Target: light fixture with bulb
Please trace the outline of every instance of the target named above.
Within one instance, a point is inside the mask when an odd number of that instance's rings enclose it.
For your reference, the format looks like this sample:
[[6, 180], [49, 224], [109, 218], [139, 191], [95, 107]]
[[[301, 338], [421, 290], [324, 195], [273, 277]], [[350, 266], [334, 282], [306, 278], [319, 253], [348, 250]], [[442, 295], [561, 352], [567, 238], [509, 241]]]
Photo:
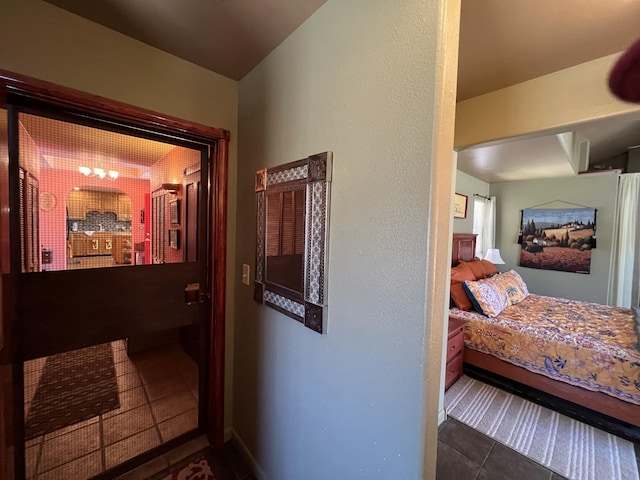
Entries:
[[110, 180], [116, 180], [119, 176], [119, 172], [114, 170], [110, 170], [106, 171], [105, 169], [98, 167], [94, 167], [93, 169], [89, 167], [83, 166], [78, 167], [79, 172], [88, 177], [96, 176], [100, 179], [104, 179], [107, 175]]

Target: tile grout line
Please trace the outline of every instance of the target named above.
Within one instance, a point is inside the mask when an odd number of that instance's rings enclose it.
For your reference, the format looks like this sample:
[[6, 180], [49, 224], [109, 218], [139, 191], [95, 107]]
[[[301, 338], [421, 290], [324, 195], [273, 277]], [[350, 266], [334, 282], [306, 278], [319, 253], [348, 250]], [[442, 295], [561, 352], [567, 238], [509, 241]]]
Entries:
[[101, 413], [99, 416], [99, 442], [100, 446], [101, 464], [102, 470], [101, 468], [101, 473], [107, 470], [106, 465], [106, 446], [104, 440], [104, 433], [103, 416]]
[[44, 439], [45, 437], [46, 436], [42, 435], [40, 440], [37, 445], [38, 445], [37, 455], [36, 456], [36, 460], [34, 468], [33, 477], [34, 480], [37, 480], [39, 473], [40, 463], [43, 452], [44, 446]]
[[497, 441], [493, 440], [491, 447], [475, 475], [474, 480], [478, 479], [478, 477], [483, 468], [486, 463], [487, 460], [491, 454], [494, 448], [495, 448], [496, 442]]
[[160, 444], [165, 443], [162, 436], [155, 413], [151, 404], [152, 403], [148, 393], [143, 379], [139, 372], [138, 367], [134, 362], [132, 362], [135, 368], [135, 370], [140, 380], [143, 392], [147, 401], [147, 405], [150, 411], [154, 424], [155, 429], [157, 434], [160, 441]]

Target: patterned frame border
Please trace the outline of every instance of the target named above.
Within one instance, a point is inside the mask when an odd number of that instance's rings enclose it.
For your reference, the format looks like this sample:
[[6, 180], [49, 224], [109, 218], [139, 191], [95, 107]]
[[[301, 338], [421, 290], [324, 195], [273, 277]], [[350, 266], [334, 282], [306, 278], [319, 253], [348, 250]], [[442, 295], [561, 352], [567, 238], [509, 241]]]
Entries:
[[[256, 204], [256, 263], [254, 285], [254, 300], [277, 310], [319, 333], [326, 332], [326, 319], [327, 261], [330, 190], [332, 167], [332, 152], [323, 152], [298, 161], [267, 169], [257, 170], [255, 180]], [[265, 273], [266, 231], [266, 195], [271, 188], [283, 189], [292, 188], [306, 183], [305, 247], [304, 270], [304, 291], [297, 295], [292, 295], [289, 291], [267, 281]]]

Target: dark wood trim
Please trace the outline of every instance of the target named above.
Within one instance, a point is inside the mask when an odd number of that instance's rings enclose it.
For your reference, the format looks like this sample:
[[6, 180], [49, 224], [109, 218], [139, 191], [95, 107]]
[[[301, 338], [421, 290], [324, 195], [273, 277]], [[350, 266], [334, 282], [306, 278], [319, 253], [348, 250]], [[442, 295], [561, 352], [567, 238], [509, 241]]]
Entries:
[[191, 139], [196, 139], [206, 142], [220, 139], [229, 140], [231, 134], [228, 130], [206, 126], [124, 103], [73, 89], [12, 72], [0, 69], [0, 106], [6, 105], [8, 95], [12, 93], [20, 94], [55, 106], [84, 112], [96, 116], [143, 127], [152, 130], [184, 136]]
[[[227, 225], [228, 148], [229, 144], [228, 140], [222, 139], [217, 142], [214, 158], [212, 188], [213, 197], [212, 220], [214, 226], [211, 245], [212, 251], [214, 285], [221, 287], [212, 290], [211, 349], [211, 370], [212, 378], [210, 384], [209, 423], [207, 434], [211, 443], [216, 446], [221, 446], [224, 442], [224, 385], [225, 326], [226, 265]], [[215, 228], [221, 225], [225, 228]]]
[[[9, 263], [9, 273], [2, 278], [6, 283], [7, 290], [2, 293], [10, 293], [2, 299], [3, 307], [7, 315], [8, 328], [11, 333], [7, 340], [12, 379], [12, 403], [9, 408], [12, 417], [9, 421], [12, 426], [13, 471], [19, 480], [25, 470], [24, 413], [24, 385], [23, 364], [17, 360], [22, 351], [22, 326], [17, 318], [17, 277], [21, 270], [21, 228], [19, 215], [9, 215], [9, 222]], [[20, 182], [11, 179], [18, 179], [20, 174], [18, 158], [12, 158], [19, 150], [18, 114], [15, 108], [7, 105], [8, 115], [7, 131], [8, 135], [9, 179], [9, 206], [10, 212], [20, 212], [20, 193], [17, 186]]]
[[[633, 430], [640, 426], [640, 406], [623, 401], [603, 393], [591, 391], [562, 382], [557, 381], [503, 361], [490, 355], [464, 347], [464, 353], [465, 371], [471, 371], [478, 375], [478, 371], [468, 367], [476, 367], [482, 371], [496, 374], [502, 378], [511, 380], [519, 386], [517, 394], [535, 400], [545, 400], [544, 396], [557, 398], [570, 402], [574, 405], [555, 403], [550, 407], [591, 424], [597, 423], [598, 429], [612, 423], [603, 416], [609, 417], [625, 424]], [[635, 442], [640, 441], [640, 435], [636, 431]], [[584, 407], [582, 412], [575, 408], [577, 406]], [[588, 415], [584, 413], [584, 409], [589, 409]]]

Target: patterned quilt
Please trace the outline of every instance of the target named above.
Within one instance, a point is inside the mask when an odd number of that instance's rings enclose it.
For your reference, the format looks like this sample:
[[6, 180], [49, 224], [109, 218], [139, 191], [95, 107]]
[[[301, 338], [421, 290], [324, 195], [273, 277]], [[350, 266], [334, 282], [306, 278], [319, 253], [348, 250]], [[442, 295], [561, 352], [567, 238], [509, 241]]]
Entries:
[[507, 307], [495, 318], [489, 318], [478, 313], [451, 309], [450, 315], [468, 322], [465, 328], [465, 346], [493, 356], [536, 373], [593, 391], [603, 392], [625, 401], [640, 405], [640, 348], [636, 327], [635, 310], [530, 294], [519, 303]]

